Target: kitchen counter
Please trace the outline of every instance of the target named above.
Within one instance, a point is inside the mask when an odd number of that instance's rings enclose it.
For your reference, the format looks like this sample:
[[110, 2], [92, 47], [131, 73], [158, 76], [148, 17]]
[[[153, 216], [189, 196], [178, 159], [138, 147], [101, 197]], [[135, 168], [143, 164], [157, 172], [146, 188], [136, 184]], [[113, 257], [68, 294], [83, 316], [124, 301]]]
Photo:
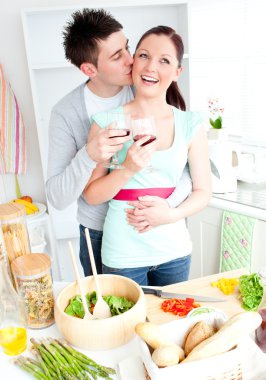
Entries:
[[[212, 275], [180, 283], [167, 286], [163, 288], [165, 291], [191, 294], [196, 295], [202, 295], [206, 296], [224, 298], [226, 302], [198, 302], [203, 306], [212, 306], [220, 309], [226, 313], [228, 317], [229, 317], [242, 311], [241, 303], [238, 299], [238, 293], [237, 289], [232, 295], [225, 295], [217, 288], [211, 286], [211, 282], [223, 277], [228, 278], [237, 278], [244, 274], [249, 273], [247, 269], [239, 269], [230, 271]], [[146, 295], [148, 302], [148, 313], [147, 311], [148, 320], [154, 323], [166, 323], [179, 318], [171, 313], [165, 313], [160, 307], [163, 300], [160, 298], [153, 295]]]
[[[210, 276], [164, 287], [164, 290], [211, 296], [217, 297], [223, 297], [222, 293], [216, 288], [211, 287], [210, 282], [222, 277], [237, 277], [248, 272], [244, 269], [240, 269]], [[140, 354], [137, 336], [127, 344], [111, 350], [101, 351], [93, 351], [79, 350], [101, 364], [109, 366], [116, 367], [118, 363], [129, 358], [139, 358]], [[169, 313], [164, 313], [160, 308], [162, 299], [152, 295], [146, 295], [148, 307], [148, 319], [153, 322], [158, 323], [164, 323], [179, 318]], [[33, 377], [13, 364], [14, 357], [9, 357], [0, 352], [1, 374], [2, 378], [7, 378], [25, 380], [29, 380]], [[227, 302], [216, 302], [209, 303], [205, 302], [201, 302], [202, 305], [212, 305], [224, 311], [230, 316], [239, 312], [243, 311], [237, 293], [228, 296], [224, 296]], [[60, 334], [55, 324], [47, 328], [38, 330], [28, 329], [28, 337], [37, 339], [41, 337], [53, 337], [60, 338]], [[55, 295], [67, 284], [65, 283], [54, 282]], [[137, 380], [132, 376], [133, 370], [131, 367], [131, 373], [123, 377], [123, 380]], [[142, 375], [137, 376], [138, 380], [145, 380], [144, 371]], [[31, 356], [29, 349], [22, 354], [26, 356]], [[117, 375], [112, 378], [118, 380]]]
[[261, 220], [266, 221], [266, 183], [255, 184], [251, 184], [238, 181], [238, 185], [237, 192], [231, 193], [217, 194], [213, 194], [211, 199], [209, 205], [214, 207], [228, 210], [237, 212], [243, 214], [254, 217]]

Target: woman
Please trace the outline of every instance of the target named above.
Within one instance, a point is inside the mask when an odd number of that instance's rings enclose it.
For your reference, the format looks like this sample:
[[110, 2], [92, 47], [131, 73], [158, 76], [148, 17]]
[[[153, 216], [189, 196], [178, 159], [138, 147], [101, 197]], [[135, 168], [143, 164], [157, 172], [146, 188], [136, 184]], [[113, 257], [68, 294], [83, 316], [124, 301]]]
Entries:
[[[136, 91], [136, 99], [116, 111], [130, 113], [135, 119], [153, 115], [157, 129], [157, 140], [142, 147], [143, 143], [149, 140], [149, 136], [143, 138], [134, 143], [127, 142], [119, 155], [125, 169], [108, 172], [104, 165], [98, 165], [84, 191], [84, 196], [90, 204], [97, 204], [110, 200], [104, 227], [102, 249], [103, 273], [111, 273], [123, 275], [131, 278], [140, 284], [161, 286], [187, 280], [190, 266], [192, 246], [186, 224], [184, 219], [206, 206], [210, 196], [210, 171], [206, 136], [201, 124], [201, 119], [198, 114], [179, 110], [186, 108], [176, 83], [182, 71], [181, 66], [184, 48], [181, 38], [170, 27], [160, 26], [147, 31], [140, 40], [136, 49], [132, 72], [132, 76]], [[124, 190], [138, 189], [140, 195], [143, 188], [156, 188], [160, 196], [162, 188], [174, 188], [188, 162], [193, 184], [192, 195], [175, 209], [166, 208], [164, 214], [164, 224], [144, 233], [140, 234], [127, 223], [126, 209], [127, 203], [121, 195]], [[95, 115], [91, 133], [92, 138], [99, 128], [105, 128], [106, 113]], [[148, 173], [142, 170], [150, 162], [157, 170], [153, 173]]]

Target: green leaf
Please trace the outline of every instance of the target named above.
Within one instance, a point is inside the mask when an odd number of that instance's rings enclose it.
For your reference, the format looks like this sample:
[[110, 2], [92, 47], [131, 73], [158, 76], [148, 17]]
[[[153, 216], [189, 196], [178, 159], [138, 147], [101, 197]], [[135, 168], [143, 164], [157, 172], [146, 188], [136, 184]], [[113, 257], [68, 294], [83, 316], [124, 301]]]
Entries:
[[108, 304], [110, 308], [112, 316], [114, 315], [118, 315], [123, 313], [130, 309], [134, 304], [135, 303], [131, 301], [124, 297], [110, 296], [107, 296], [103, 297]]
[[210, 117], [209, 121], [210, 123], [214, 129], [221, 129], [222, 127], [222, 119], [220, 115], [216, 120], [212, 120]]
[[246, 310], [256, 311], [258, 308], [262, 299], [263, 295], [263, 286], [260, 277], [257, 273], [254, 273], [250, 275], [242, 275], [239, 280], [239, 290], [242, 298], [243, 304], [242, 302], [242, 307]]
[[75, 313], [73, 309], [71, 304], [69, 305], [68, 305], [66, 309], [65, 310], [65, 311], [68, 315], [75, 316]]

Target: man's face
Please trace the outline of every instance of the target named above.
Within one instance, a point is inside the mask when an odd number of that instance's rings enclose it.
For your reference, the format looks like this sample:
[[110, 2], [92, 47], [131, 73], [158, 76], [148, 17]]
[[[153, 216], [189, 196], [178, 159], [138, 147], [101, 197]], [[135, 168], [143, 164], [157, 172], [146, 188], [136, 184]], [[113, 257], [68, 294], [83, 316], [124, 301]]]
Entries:
[[117, 86], [132, 85], [132, 78], [131, 74], [133, 59], [128, 49], [128, 41], [121, 30], [110, 35], [105, 41], [100, 41], [99, 46], [99, 51], [97, 67], [97, 78], [102, 81], [106, 84]]

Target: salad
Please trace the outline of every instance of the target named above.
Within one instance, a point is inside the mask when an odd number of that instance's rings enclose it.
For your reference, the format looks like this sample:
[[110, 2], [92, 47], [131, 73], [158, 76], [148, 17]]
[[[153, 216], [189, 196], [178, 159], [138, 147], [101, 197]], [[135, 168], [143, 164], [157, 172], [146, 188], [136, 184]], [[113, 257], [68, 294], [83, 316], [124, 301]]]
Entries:
[[[131, 301], [124, 297], [121, 297], [110, 295], [102, 297], [106, 301], [110, 308], [111, 314], [113, 316], [121, 314], [127, 311], [133, 307], [135, 303]], [[65, 311], [66, 314], [79, 318], [84, 318], [84, 309], [82, 304], [81, 295], [76, 295], [70, 299], [69, 304], [66, 308]], [[95, 291], [87, 294], [86, 298], [88, 306], [90, 312], [93, 313], [94, 306], [97, 300], [97, 295]]]

